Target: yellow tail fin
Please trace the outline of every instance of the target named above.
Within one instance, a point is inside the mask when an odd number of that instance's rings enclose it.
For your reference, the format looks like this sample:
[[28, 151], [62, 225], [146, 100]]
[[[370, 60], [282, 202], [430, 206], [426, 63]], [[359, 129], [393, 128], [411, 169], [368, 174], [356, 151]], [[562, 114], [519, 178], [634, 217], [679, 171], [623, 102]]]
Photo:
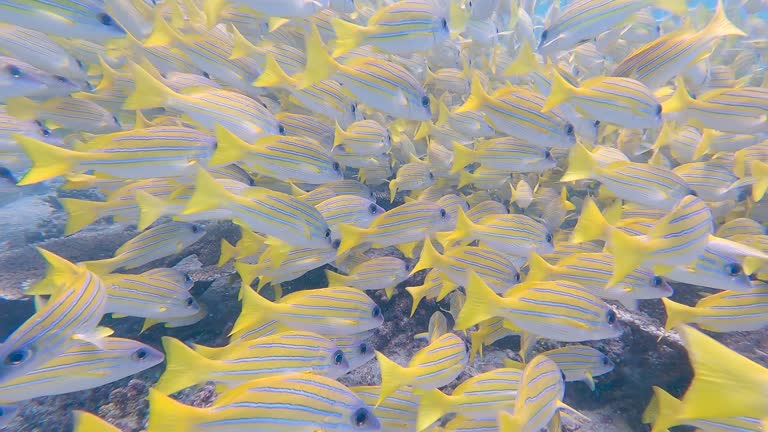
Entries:
[[230, 335], [234, 334], [251, 327], [264, 323], [269, 320], [272, 312], [276, 309], [277, 305], [271, 302], [256, 292], [247, 284], [243, 283], [241, 286], [242, 304], [242, 310], [231, 331]]
[[662, 112], [666, 114], [686, 111], [688, 108], [695, 100], [691, 97], [686, 87], [684, 80], [682, 76], [678, 76], [675, 81], [676, 87], [672, 96], [662, 103]]
[[69, 235], [74, 233], [89, 225], [101, 217], [105, 209], [109, 208], [109, 202], [91, 201], [67, 198], [61, 198], [58, 200], [67, 214], [67, 220], [64, 234]]
[[328, 286], [346, 286], [347, 284], [348, 277], [334, 272], [330, 270], [326, 269], [325, 272], [328, 282]]
[[235, 25], [230, 25], [228, 27], [233, 36], [233, 47], [229, 57], [229, 59], [234, 60], [248, 56], [257, 51], [259, 49], [241, 34]]
[[225, 239], [221, 239], [220, 255], [219, 259], [217, 263], [217, 267], [221, 267], [232, 259], [237, 254], [237, 249]]
[[135, 85], [134, 92], [127, 97], [122, 107], [127, 110], [136, 110], [153, 108], [165, 106], [169, 98], [176, 94], [158, 79], [154, 77], [148, 72], [136, 64], [132, 64], [131, 69], [133, 73]]
[[228, 202], [228, 198], [231, 194], [228, 193], [224, 187], [217, 183], [215, 179], [206, 171], [202, 168], [198, 168], [197, 172], [194, 192], [187, 203], [186, 207], [181, 214], [186, 215], [216, 209]]
[[672, 396], [661, 388], [654, 386], [653, 389], [654, 395], [642, 415], [642, 422], [646, 424], [653, 424], [651, 432], [668, 432], [668, 428], [679, 424], [675, 419], [680, 409], [680, 401]]
[[567, 182], [592, 178], [594, 174], [593, 172], [597, 165], [593, 154], [585, 147], [579, 143], [574, 146], [569, 155], [568, 168], [561, 178], [560, 182]]
[[556, 270], [556, 266], [551, 265], [538, 254], [534, 252], [529, 257], [528, 263], [529, 271], [525, 281], [542, 281], [549, 280], [548, 275], [554, 275], [554, 271]]
[[139, 208], [139, 217], [137, 226], [137, 230], [142, 231], [154, 223], [158, 219], [163, 216], [167, 215], [169, 206], [168, 202], [158, 197], [156, 197], [144, 191], [139, 190], [135, 194], [136, 202]]
[[454, 143], [453, 151], [454, 153], [453, 164], [451, 168], [451, 174], [455, 174], [463, 169], [467, 166], [475, 162], [476, 151], [457, 143]]
[[149, 403], [149, 414], [147, 432], [188, 431], [194, 430], [196, 424], [207, 418], [207, 409], [194, 407], [183, 404], [163, 394], [156, 389], [150, 388], [148, 397]]
[[541, 112], [547, 112], [568, 101], [577, 93], [578, 89], [569, 83], [557, 70], [552, 70], [551, 86], [551, 90], [542, 108]]
[[613, 260], [613, 273], [611, 279], [608, 281], [607, 288], [613, 287], [617, 283], [621, 281], [628, 275], [642, 264], [648, 253], [648, 244], [645, 239], [629, 235], [618, 229], [611, 231], [611, 236], [609, 246], [614, 256], [622, 258]]
[[32, 161], [33, 165], [31, 169], [19, 180], [18, 185], [27, 185], [37, 183], [59, 176], [66, 174], [74, 170], [78, 163], [86, 154], [62, 148], [31, 138], [18, 134], [13, 134], [12, 136], [16, 142], [24, 151]]
[[153, 30], [149, 37], [142, 43], [143, 47], [150, 48], [152, 47], [171, 46], [177, 41], [183, 38], [179, 33], [170, 26], [161, 13], [157, 12], [155, 15]]
[[752, 197], [753, 201], [760, 202], [768, 189], [768, 164], [759, 160], [754, 160], [751, 164], [751, 173], [756, 181], [752, 188]]
[[697, 312], [695, 308], [675, 302], [667, 298], [661, 298], [667, 315], [667, 319], [665, 325], [665, 330], [669, 331], [670, 330], [679, 327], [680, 325], [692, 323], [697, 314]]
[[455, 411], [453, 398], [436, 389], [432, 389], [422, 393], [417, 413], [416, 431], [422, 431], [426, 429], [445, 415]]
[[[236, 261], [234, 265], [235, 270], [241, 278], [243, 284], [250, 286], [254, 280], [260, 276], [263, 269], [263, 266], [256, 264], [250, 264], [240, 261]], [[240, 295], [242, 295], [242, 291], [241, 289]], [[241, 296], [237, 299], [241, 300]]]
[[367, 28], [349, 22], [339, 18], [334, 18], [330, 21], [336, 36], [333, 57], [337, 57], [345, 53], [362, 45], [365, 41]]
[[167, 395], [192, 386], [207, 380], [206, 372], [215, 371], [217, 367], [217, 363], [207, 358], [196, 352], [177, 339], [165, 336], [161, 338], [166, 358], [166, 366], [165, 370], [153, 387], [156, 390]]
[[712, 40], [722, 37], [729, 36], [738, 36], [743, 37], [747, 34], [737, 27], [729, 20], [725, 14], [724, 6], [722, 0], [718, 0], [718, 1], [715, 13], [710, 21], [699, 33], [699, 34]]
[[412, 317], [414, 315], [419, 303], [426, 295], [429, 288], [426, 284], [418, 286], [412, 286], [406, 287], [406, 291], [412, 296], [412, 304], [410, 316]]
[[77, 410], [73, 411], [74, 419], [74, 432], [121, 432], [121, 429], [120, 429], [97, 416], [88, 412]]
[[412, 275], [419, 271], [427, 268], [431, 268], [441, 261], [442, 257], [439, 252], [435, 248], [428, 236], [424, 242], [423, 248], [418, 261], [409, 275]]
[[256, 87], [287, 87], [291, 88], [297, 86], [297, 80], [288, 75], [281, 67], [274, 57], [272, 53], [267, 53], [265, 61], [265, 68], [256, 80], [251, 84]]
[[538, 62], [529, 41], [525, 40], [519, 49], [516, 57], [508, 66], [504, 72], [504, 75], [519, 76], [526, 75], [537, 69]]
[[460, 113], [479, 109], [488, 101], [490, 97], [483, 87], [480, 77], [478, 73], [474, 73], [472, 77], [470, 95], [464, 104], [454, 110], [455, 113]]
[[381, 371], [381, 384], [379, 397], [375, 406], [377, 406], [386, 399], [393, 394], [400, 388], [408, 384], [410, 380], [410, 375], [407, 371], [409, 370], [401, 366], [389, 359], [383, 354], [377, 351], [376, 355]]
[[216, 124], [214, 129], [217, 142], [216, 148], [208, 163], [209, 166], [223, 166], [240, 161], [248, 154], [251, 145], [221, 125]]
[[499, 297], [474, 271], [470, 269], [467, 286], [465, 286], [466, 296], [466, 300], [456, 320], [454, 328], [457, 330], [464, 330], [478, 323], [496, 316], [497, 311], [499, 307]]
[[219, 21], [221, 14], [225, 8], [228, 0], [207, 0], [203, 2], [203, 11], [205, 15], [206, 19], [206, 25], [209, 29], [215, 26]]
[[313, 23], [309, 32], [306, 36], [306, 48], [307, 56], [306, 67], [301, 82], [297, 88], [301, 89], [308, 87], [320, 81], [330, 78], [337, 69], [341, 66], [328, 54], [319, 34], [317, 28]]
[[497, 418], [497, 423], [499, 428], [499, 432], [518, 432], [522, 431], [525, 424], [525, 419], [505, 411], [499, 411]]
[[571, 241], [575, 243], [582, 243], [600, 239], [605, 240], [608, 233], [607, 232], [610, 226], [592, 198], [588, 197], [583, 203], [582, 212], [571, 234]]
[[768, 412], [768, 369], [739, 354], [700, 332], [688, 326], [682, 326], [677, 330], [681, 333], [695, 376], [683, 397], [680, 418], [707, 418], [745, 416], [759, 418], [764, 418]]
[[656, 0], [656, 7], [669, 11], [679, 16], [683, 17], [688, 14], [688, 6], [686, 0]]
[[16, 98], [11, 98], [6, 101], [6, 112], [12, 116], [24, 120], [30, 120], [38, 118], [38, 111], [42, 104], [39, 102], [23, 97], [14, 97]]
[[349, 224], [341, 224], [339, 227], [341, 242], [337, 251], [337, 256], [340, 256], [346, 252], [359, 245], [363, 242], [365, 234], [368, 230]]

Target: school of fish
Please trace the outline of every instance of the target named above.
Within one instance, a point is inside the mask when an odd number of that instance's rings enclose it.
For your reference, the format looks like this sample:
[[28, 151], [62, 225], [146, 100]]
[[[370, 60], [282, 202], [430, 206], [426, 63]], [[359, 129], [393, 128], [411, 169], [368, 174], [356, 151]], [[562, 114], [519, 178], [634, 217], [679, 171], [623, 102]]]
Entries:
[[[657, 432], [682, 424], [704, 431], [768, 432], [768, 368], [735, 352], [701, 332], [755, 331], [768, 328], [768, 1], [731, 0], [711, 8], [669, 0], [297, 0], [0, 0], [0, 157], [3, 203], [41, 182], [69, 193], [58, 200], [67, 216], [65, 234], [73, 234], [106, 217], [139, 230], [108, 259], [74, 262], [38, 247], [48, 267], [44, 278], [25, 287], [37, 310], [0, 344], [0, 420], [9, 422], [23, 400], [99, 387], [165, 362], [164, 371], [150, 391], [147, 432], [304, 431], [451, 431], [554, 432], [589, 419], [563, 402], [566, 384], [595, 391], [595, 378], [614, 369], [611, 358], [583, 342], [621, 337], [617, 309], [637, 310], [639, 300], [658, 302], [666, 311], [665, 329], [680, 334], [694, 370], [693, 382], [679, 400], [657, 386], [642, 418]], [[180, 253], [204, 237], [209, 221], [233, 221], [242, 233], [235, 245], [221, 239], [219, 267], [231, 262], [241, 279], [235, 288], [243, 305], [224, 347], [190, 345], [166, 335], [158, 348], [118, 336], [100, 324], [103, 316], [145, 318], [144, 328], [192, 326], [210, 313], [190, 292], [194, 281], [179, 270], [146, 265]], [[402, 366], [375, 349], [370, 340], [385, 319], [382, 307], [413, 274], [425, 272], [423, 285], [405, 287], [412, 298], [412, 316], [425, 298], [444, 302], [450, 315], [436, 312], [417, 338], [425, 345]], [[484, 347], [510, 335], [520, 339], [520, 358], [460, 382], [450, 394], [439, 389], [455, 382]], [[219, 395], [209, 408], [190, 407], [170, 397], [174, 392], [213, 381]], [[370, 361], [378, 362], [382, 380], [376, 385], [347, 388], [336, 380]], [[326, 286], [283, 293], [281, 285], [322, 266], [328, 280]], [[74, 411], [76, 432], [118, 431], [93, 413]], [[676, 303], [670, 285], [707, 291], [695, 305]], [[539, 338], [562, 343], [561, 348], [535, 353]], [[102, 200], [70, 198], [78, 190], [97, 191]]]

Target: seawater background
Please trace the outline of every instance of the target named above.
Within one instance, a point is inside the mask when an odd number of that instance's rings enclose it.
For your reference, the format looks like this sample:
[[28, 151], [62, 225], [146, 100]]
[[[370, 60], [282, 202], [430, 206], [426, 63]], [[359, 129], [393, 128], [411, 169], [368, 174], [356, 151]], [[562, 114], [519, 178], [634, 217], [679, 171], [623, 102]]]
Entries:
[[[616, 308], [625, 333], [620, 338], [586, 343], [606, 353], [617, 366], [614, 371], [597, 379], [597, 390], [591, 393], [584, 383], [568, 383], [565, 402], [592, 418], [592, 423], [583, 426], [583, 431], [644, 431], [639, 418], [651, 395], [651, 385], [658, 385], [679, 398], [690, 380], [691, 372], [685, 351], [676, 335], [663, 333], [664, 312], [660, 301], [642, 301], [640, 311], [635, 313]], [[47, 187], [29, 188], [22, 198], [0, 209], [0, 340], [4, 338], [35, 311], [32, 302], [21, 295], [19, 288], [43, 275], [45, 265], [33, 246], [41, 246], [74, 261], [108, 258], [125, 241], [137, 234], [134, 227], [100, 221], [69, 237], [61, 237], [66, 216], [57, 203], [55, 188], [60, 182], [52, 180]], [[103, 324], [114, 329], [117, 336], [135, 338], [160, 349], [160, 338], [167, 335], [192, 343], [215, 346], [227, 344], [226, 334], [241, 310], [236, 294], [240, 284], [230, 264], [220, 269], [215, 266], [222, 237], [234, 244], [239, 235], [237, 227], [227, 222], [208, 223], [205, 237], [182, 253], [137, 269], [137, 273], [156, 267], [175, 266], [190, 273], [196, 282], [192, 292], [209, 310], [208, 317], [193, 326], [171, 329], [156, 326], [140, 335], [141, 319], [131, 318], [115, 320], [106, 317]], [[67, 432], [71, 430], [71, 410], [82, 409], [96, 413], [127, 431], [141, 431], [146, 425], [146, 389], [156, 381], [163, 369], [162, 364], [140, 374], [99, 388], [67, 395], [41, 398], [24, 403], [17, 418], [0, 430], [4, 432]], [[375, 298], [382, 308], [385, 322], [373, 339], [373, 346], [398, 363], [403, 364], [424, 344], [413, 340], [413, 334], [425, 331], [430, 316], [440, 306], [431, 301], [422, 302], [413, 318], [408, 318], [412, 299], [401, 286], [390, 301], [380, 296]], [[768, 365], [768, 331], [716, 334], [717, 339], [764, 365]], [[501, 366], [501, 359], [519, 349], [517, 338], [506, 338], [485, 349], [485, 357], [477, 360], [458, 378], [457, 383], [475, 374]], [[188, 404], [205, 407], [216, 398], [212, 385], [180, 391], [179, 399]], [[376, 362], [372, 361], [340, 380], [349, 385], [380, 383]], [[284, 286], [285, 292], [326, 286], [322, 267]], [[674, 284], [676, 301], [691, 304], [699, 297], [699, 287]], [[388, 193], [384, 188], [376, 191], [380, 205], [390, 209]], [[72, 196], [84, 199], [99, 199], [88, 192], [71, 192], [57, 196]], [[551, 341], [540, 341], [536, 350], [544, 351], [561, 345]], [[424, 271], [402, 285], [420, 285]], [[688, 1], [691, 8], [702, 2], [712, 10], [716, 1]], [[536, 13], [544, 16], [549, 3], [538, 5]], [[395, 249], [384, 249], [380, 254], [393, 254]], [[664, 20], [668, 15], [662, 11], [655, 15]], [[768, 9], [758, 15], [768, 20]]]

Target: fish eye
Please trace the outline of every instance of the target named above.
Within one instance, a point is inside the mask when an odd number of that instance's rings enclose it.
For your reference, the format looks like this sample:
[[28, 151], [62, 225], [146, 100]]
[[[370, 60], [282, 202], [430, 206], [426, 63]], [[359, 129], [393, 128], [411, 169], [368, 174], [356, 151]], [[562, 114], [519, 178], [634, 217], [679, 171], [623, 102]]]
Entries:
[[610, 360], [607, 356], [603, 356], [602, 359], [602, 364], [607, 366], [608, 365], [610, 364]]
[[78, 59], [75, 59], [76, 65], [77, 65], [79, 69], [84, 70], [85, 68], [85, 67], [82, 61]]
[[352, 103], [351, 106], [351, 111], [352, 113], [356, 113], [357, 109], [357, 105], [354, 103]]
[[661, 28], [660, 25], [657, 24], [656, 28], [656, 32], [659, 33], [661, 32]]
[[189, 307], [193, 306], [195, 302], [193, 297], [188, 297], [185, 302], [186, 306]]
[[662, 106], [661, 104], [657, 104], [655, 111], [655, 115], [657, 116], [661, 115], [662, 111]]
[[344, 360], [344, 356], [342, 351], [341, 350], [337, 350], [334, 354], [334, 364], [337, 365], [341, 365]]
[[366, 354], [368, 350], [367, 344], [366, 343], [362, 343], [359, 348], [360, 353], [362, 354]]
[[336, 239], [331, 243], [331, 247], [334, 249], [338, 249], [340, 245], [341, 241], [340, 239]]
[[472, 1], [469, 1], [467, 4], [468, 7], [471, 8], [472, 8], [473, 4], [472, 5]]
[[13, 351], [7, 355], [4, 361], [5, 365], [15, 366], [19, 365], [25, 362], [29, 357], [31, 353], [29, 349], [25, 348], [21, 348], [23, 349], [18, 349]]
[[548, 148], [544, 153], [544, 158], [548, 160], [550, 160], [552, 159], [552, 155], [550, 150]]
[[447, 21], [444, 17], [441, 21], [441, 27], [443, 30], [447, 30], [448, 26]]
[[548, 30], [544, 30], [541, 35], [541, 42], [543, 42], [547, 40], [548, 34]]
[[440, 211], [440, 216], [441, 218], [445, 218], [447, 214], [446, 210], [441, 208]]
[[657, 276], [653, 276], [651, 279], [651, 286], [656, 287], [658, 287], [662, 285], [663, 281], [661, 277]]
[[202, 231], [202, 227], [199, 225], [195, 224], [191, 226], [192, 233], [198, 233]]
[[335, 172], [340, 172], [340, 164], [337, 162], [333, 162], [332, 167]]
[[423, 107], [429, 107], [430, 105], [430, 100], [428, 96], [423, 96], [421, 100], [421, 103]]
[[143, 348], [140, 348], [132, 354], [132, 359], [138, 361], [139, 361], [143, 360], [147, 358], [148, 354], [147, 350]]
[[574, 128], [572, 124], [568, 123], [567, 125], [566, 123], [565, 131], [566, 135], [571, 136], [575, 135], [574, 134]]
[[731, 263], [726, 265], [725, 269], [728, 275], [731, 276], [736, 276], [742, 273], [742, 268], [740, 264], [736, 263]]
[[353, 415], [353, 418], [356, 426], [361, 427], [367, 424], [369, 416], [368, 415], [367, 409], [363, 408], [359, 408]]
[[689, 189], [688, 195], [695, 196], [693, 197], [698, 197], [698, 195], [696, 191], [692, 189], [690, 191]]
[[286, 130], [284, 126], [280, 125], [278, 125], [278, 131], [280, 135], [284, 135], [286, 134]]
[[203, 77], [207, 79], [210, 79], [210, 75], [207, 72], [203, 71], [202, 74]]
[[600, 122], [601, 121], [598, 120], [594, 121], [593, 125], [596, 130], [600, 125]]
[[6, 72], [7, 70], [8, 74], [14, 78], [19, 78], [22, 76], [22, 72], [20, 68], [14, 65], [10, 65], [6, 67]]
[[331, 237], [331, 231], [330, 229], [326, 229], [325, 232], [324, 236], [326, 239]]
[[607, 323], [610, 325], [614, 324], [616, 321], [616, 313], [611, 308], [607, 313], [606, 315]]
[[405, 267], [404, 265], [405, 271], [410, 271], [412, 269], [412, 265], [409, 263], [405, 263]]
[[119, 126], [120, 124], [120, 122], [117, 115], [113, 115], [112, 118], [113, 122], [117, 125]]
[[431, 172], [428, 173], [428, 177], [430, 180], [434, 180], [434, 174]]
[[192, 282], [192, 279], [190, 275], [188, 274], [184, 274], [184, 281], [188, 283]]
[[551, 233], [547, 233], [545, 237], [546, 244], [547, 243], [552, 243], [553, 239], [553, 237]]
[[57, 80], [57, 81], [66, 83], [70, 81], [66, 78], [62, 76], [57, 75], [53, 77]]
[[50, 129], [43, 127], [41, 129], [42, 136], [46, 137], [50, 136], [52, 132], [51, 131]]
[[381, 312], [380, 307], [376, 306], [375, 306], [372, 311], [372, 317], [377, 318], [381, 315]]
[[376, 214], [378, 211], [378, 207], [376, 204], [372, 203], [373, 204], [370, 204], [368, 209], [370, 214]]
[[101, 13], [98, 15], [98, 19], [101, 24], [105, 26], [110, 26], [114, 25], [114, 21], [111, 16], [105, 13]]
[[521, 278], [520, 274], [518, 273], [516, 273], [514, 277], [515, 282], [520, 282]]

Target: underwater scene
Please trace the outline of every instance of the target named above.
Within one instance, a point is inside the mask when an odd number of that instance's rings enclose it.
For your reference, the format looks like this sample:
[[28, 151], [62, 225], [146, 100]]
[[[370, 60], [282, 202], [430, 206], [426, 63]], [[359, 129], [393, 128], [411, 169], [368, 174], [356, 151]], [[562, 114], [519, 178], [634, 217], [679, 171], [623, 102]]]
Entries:
[[768, 432], [768, 0], [0, 0], [0, 432], [562, 432]]

